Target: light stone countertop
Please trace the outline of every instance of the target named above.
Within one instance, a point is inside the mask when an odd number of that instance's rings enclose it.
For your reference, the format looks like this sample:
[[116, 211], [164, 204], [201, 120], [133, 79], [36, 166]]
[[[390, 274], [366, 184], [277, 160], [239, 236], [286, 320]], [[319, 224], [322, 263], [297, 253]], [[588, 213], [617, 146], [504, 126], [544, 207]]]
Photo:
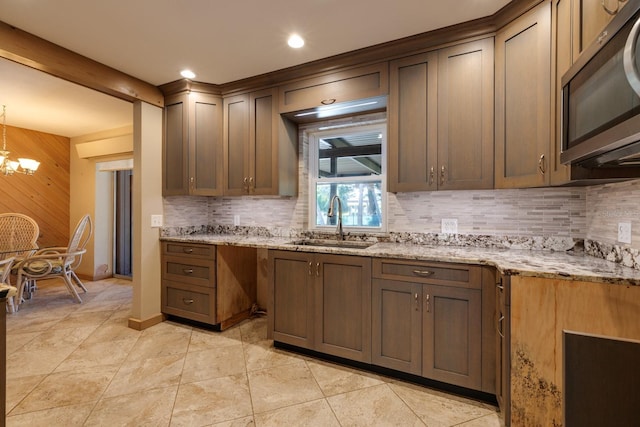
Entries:
[[170, 237], [160, 237], [164, 241], [239, 246], [306, 252], [367, 256], [371, 257], [486, 265], [496, 267], [502, 274], [605, 283], [620, 285], [640, 286], [640, 270], [580, 253], [524, 249], [503, 249], [472, 247], [438, 246], [386, 242], [376, 243], [366, 248], [304, 246], [291, 243], [302, 239], [278, 237], [267, 237], [246, 235], [193, 234]]

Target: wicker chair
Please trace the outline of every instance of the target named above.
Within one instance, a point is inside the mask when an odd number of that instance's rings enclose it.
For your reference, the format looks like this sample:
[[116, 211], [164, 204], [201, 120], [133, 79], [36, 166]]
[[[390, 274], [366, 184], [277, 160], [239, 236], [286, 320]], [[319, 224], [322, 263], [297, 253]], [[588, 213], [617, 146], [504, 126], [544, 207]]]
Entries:
[[14, 261], [14, 257], [8, 257], [0, 260], [0, 291], [4, 292], [5, 290], [8, 291], [6, 295], [6, 302], [7, 310], [12, 313], [15, 311], [14, 301], [13, 297], [17, 294], [17, 290], [9, 284], [9, 279], [11, 271], [12, 266]]
[[16, 310], [23, 301], [23, 295], [26, 290], [35, 289], [34, 285], [36, 280], [58, 277], [62, 278], [69, 292], [76, 302], [83, 303], [76, 289], [77, 286], [87, 293], [86, 288], [75, 272], [82, 259], [82, 255], [86, 252], [85, 247], [92, 234], [92, 222], [89, 215], [85, 215], [78, 223], [71, 237], [67, 247], [44, 248], [37, 251], [32, 255], [19, 261], [16, 266], [18, 272], [17, 287]]
[[18, 258], [27, 256], [33, 253], [38, 248], [37, 244], [37, 240], [39, 236], [39, 227], [36, 221], [26, 215], [17, 213], [4, 213], [0, 215], [0, 252], [2, 252], [4, 257], [14, 256]]

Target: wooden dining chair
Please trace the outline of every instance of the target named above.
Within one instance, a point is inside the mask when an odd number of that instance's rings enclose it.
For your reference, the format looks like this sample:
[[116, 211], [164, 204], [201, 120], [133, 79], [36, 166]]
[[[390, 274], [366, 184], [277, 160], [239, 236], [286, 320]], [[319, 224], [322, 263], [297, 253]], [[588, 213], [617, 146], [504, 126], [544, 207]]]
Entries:
[[17, 287], [16, 310], [23, 301], [25, 292], [29, 292], [34, 289], [36, 280], [46, 279], [58, 277], [62, 278], [69, 292], [76, 302], [81, 303], [82, 301], [76, 289], [77, 286], [87, 293], [86, 288], [75, 272], [82, 259], [82, 255], [86, 252], [86, 245], [92, 234], [93, 229], [91, 217], [87, 214], [81, 218], [72, 234], [67, 247], [44, 248], [37, 251], [32, 255], [17, 262], [16, 267], [18, 272]]

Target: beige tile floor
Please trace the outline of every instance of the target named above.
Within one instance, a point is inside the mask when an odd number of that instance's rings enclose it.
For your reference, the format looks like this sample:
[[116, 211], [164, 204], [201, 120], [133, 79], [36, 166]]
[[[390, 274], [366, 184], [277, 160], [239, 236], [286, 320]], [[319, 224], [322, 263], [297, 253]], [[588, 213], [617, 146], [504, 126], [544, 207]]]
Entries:
[[127, 328], [132, 292], [130, 282], [116, 279], [85, 283], [90, 291], [82, 295], [84, 304], [73, 304], [61, 281], [42, 282], [33, 300], [26, 302], [18, 313], [7, 315], [7, 426], [230, 426], [452, 426], [485, 427], [503, 425], [495, 407], [393, 379], [275, 349], [266, 336], [266, 318], [257, 318], [246, 321], [221, 333], [208, 331], [173, 322], [165, 322], [140, 332]]

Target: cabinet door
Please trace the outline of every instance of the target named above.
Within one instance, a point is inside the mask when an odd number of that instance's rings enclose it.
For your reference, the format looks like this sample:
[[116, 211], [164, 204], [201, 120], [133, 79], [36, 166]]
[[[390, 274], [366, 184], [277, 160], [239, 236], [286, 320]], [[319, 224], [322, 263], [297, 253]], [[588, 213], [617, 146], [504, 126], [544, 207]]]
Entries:
[[422, 373], [421, 345], [422, 335], [422, 310], [420, 304], [422, 297], [422, 285], [406, 282], [377, 279], [373, 279], [372, 287], [372, 364], [417, 375]]
[[277, 341], [313, 350], [313, 295], [312, 288], [314, 277], [310, 273], [315, 272], [311, 254], [285, 251], [269, 251], [269, 276], [270, 298], [268, 310], [270, 335]]
[[169, 97], [165, 100], [164, 115], [163, 162], [163, 196], [180, 195], [187, 195], [189, 191], [188, 152], [188, 101], [186, 95]]
[[190, 93], [189, 98], [190, 107], [189, 126], [189, 159], [190, 181], [190, 195], [215, 196], [223, 194], [223, 163], [222, 132], [222, 99], [218, 96], [196, 93]]
[[438, 147], [437, 179], [439, 190], [476, 189], [493, 189], [494, 136], [493, 132], [494, 126], [493, 104], [494, 96], [494, 71], [493, 38], [489, 38], [451, 47], [439, 51], [438, 62]]
[[314, 265], [317, 283], [315, 297], [315, 350], [328, 354], [362, 362], [371, 362], [371, 258], [318, 254]]
[[279, 106], [279, 113], [286, 113], [337, 103], [386, 95], [388, 91], [388, 62], [383, 62], [376, 64], [337, 72], [294, 82], [280, 87]]
[[509, 285], [507, 277], [502, 276], [496, 287], [496, 331], [498, 335], [496, 342], [496, 396], [500, 410], [503, 411], [505, 420], [510, 420], [510, 347], [509, 343], [510, 331], [510, 313], [506, 290]]
[[423, 285], [423, 376], [436, 380], [473, 389], [481, 389], [481, 291], [472, 289], [457, 288], [431, 285]]
[[277, 88], [256, 92], [250, 93], [250, 116], [249, 120], [250, 126], [249, 140], [250, 144], [249, 177], [250, 193], [258, 195], [278, 195], [278, 133], [277, 100]]
[[552, 136], [550, 128], [551, 116], [550, 55], [550, 22], [551, 16], [550, 3], [544, 2], [500, 30], [496, 36], [496, 106], [496, 131], [495, 187], [500, 188], [518, 188], [548, 185], [549, 140]]
[[[580, 24], [578, 28], [574, 33], [579, 41], [579, 53], [589, 46], [599, 35], [606, 26], [613, 18], [619, 9], [624, 6], [627, 2], [616, 0], [573, 0], [576, 2], [575, 7], [576, 22]], [[609, 10], [613, 13], [608, 13], [605, 9], [605, 5]]]
[[431, 52], [390, 62], [390, 81], [388, 115], [388, 187], [390, 192], [402, 192], [435, 190], [437, 186], [436, 176], [437, 160], [437, 119], [438, 115], [437, 96], [437, 53]]
[[554, 133], [550, 147], [550, 184], [555, 185], [567, 182], [570, 178], [570, 168], [560, 162], [561, 144], [562, 87], [561, 80], [563, 75], [571, 66], [574, 58], [572, 45], [573, 41], [572, 22], [572, 0], [554, 0], [552, 14], [553, 55], [552, 60], [555, 71], [553, 87], [552, 105], [553, 115], [553, 127]]
[[248, 194], [249, 188], [249, 95], [245, 94], [227, 98], [224, 99], [224, 195], [235, 196]]

